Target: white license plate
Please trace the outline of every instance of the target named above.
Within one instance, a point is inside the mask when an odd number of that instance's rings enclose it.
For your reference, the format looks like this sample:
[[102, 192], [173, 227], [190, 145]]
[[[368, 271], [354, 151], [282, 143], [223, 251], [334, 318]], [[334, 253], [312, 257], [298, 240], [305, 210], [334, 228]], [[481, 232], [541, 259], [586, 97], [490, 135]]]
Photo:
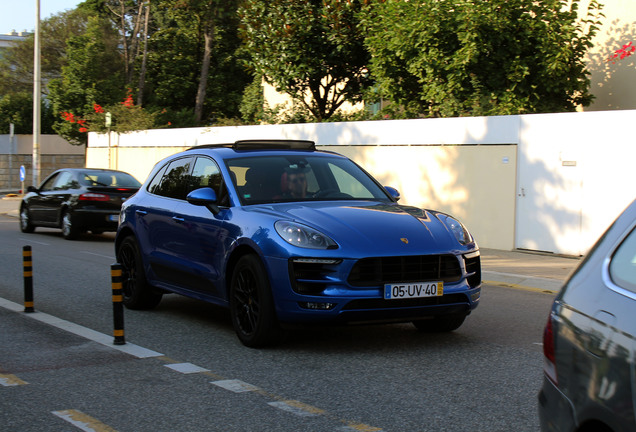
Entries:
[[396, 299], [428, 297], [443, 296], [443, 282], [439, 281], [440, 282], [425, 282], [413, 283], [391, 284], [385, 284], [384, 289], [384, 298], [388, 300]]

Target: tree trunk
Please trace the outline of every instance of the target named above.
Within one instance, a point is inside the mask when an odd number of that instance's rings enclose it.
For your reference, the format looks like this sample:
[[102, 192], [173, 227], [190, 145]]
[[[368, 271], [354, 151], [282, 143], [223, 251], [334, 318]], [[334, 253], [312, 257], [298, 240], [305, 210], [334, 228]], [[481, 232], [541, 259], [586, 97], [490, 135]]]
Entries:
[[148, 30], [149, 20], [150, 4], [150, 0], [148, 0], [145, 12], [145, 17], [143, 37], [144, 37], [142, 62], [139, 80], [137, 100], [137, 105], [143, 106], [143, 94], [145, 86], [145, 78], [147, 66], [147, 52]]
[[203, 115], [203, 107], [205, 99], [207, 87], [207, 83], [211, 59], [212, 42], [214, 31], [214, 26], [210, 24], [206, 28], [204, 35], [204, 53], [203, 57], [195, 106], [195, 120], [197, 124], [201, 124]]

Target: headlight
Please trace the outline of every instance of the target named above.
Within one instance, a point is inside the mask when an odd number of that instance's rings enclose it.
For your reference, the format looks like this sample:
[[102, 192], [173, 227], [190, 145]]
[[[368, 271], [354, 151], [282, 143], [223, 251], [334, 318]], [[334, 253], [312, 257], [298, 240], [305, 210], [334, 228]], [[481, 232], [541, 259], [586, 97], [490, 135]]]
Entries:
[[275, 228], [278, 234], [288, 243], [292, 245], [304, 248], [317, 249], [334, 249], [338, 247], [336, 243], [327, 236], [318, 231], [307, 226], [292, 222], [286, 221], [279, 221], [275, 223]]
[[459, 243], [463, 245], [467, 244], [473, 241], [472, 237], [468, 231], [461, 222], [454, 218], [450, 216], [446, 215], [441, 215], [444, 222], [454, 235]]

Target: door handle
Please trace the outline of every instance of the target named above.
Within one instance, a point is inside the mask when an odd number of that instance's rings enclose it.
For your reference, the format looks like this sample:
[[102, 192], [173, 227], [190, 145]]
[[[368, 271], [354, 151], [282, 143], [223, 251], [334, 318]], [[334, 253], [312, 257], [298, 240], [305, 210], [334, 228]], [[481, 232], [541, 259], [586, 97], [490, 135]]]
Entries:
[[172, 218], [175, 222], [180, 223], [186, 222], [185, 221], [185, 219], [180, 217], [174, 216]]
[[136, 210], [136, 214], [143, 216], [147, 215], [147, 211], [143, 210]]

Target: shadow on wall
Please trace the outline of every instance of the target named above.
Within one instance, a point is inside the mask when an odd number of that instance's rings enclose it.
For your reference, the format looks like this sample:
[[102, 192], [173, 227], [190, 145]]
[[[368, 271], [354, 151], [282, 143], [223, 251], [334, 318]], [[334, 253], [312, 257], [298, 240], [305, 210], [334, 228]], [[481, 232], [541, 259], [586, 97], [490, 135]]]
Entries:
[[622, 21], [617, 19], [608, 26], [606, 43], [601, 47], [597, 47], [597, 51], [589, 55], [587, 65], [591, 75], [591, 93], [597, 97], [590, 107], [584, 109], [587, 111], [627, 109], [636, 109], [636, 87], [630, 84], [636, 82], [636, 54], [622, 60], [608, 61], [617, 49], [630, 42], [636, 43], [636, 30], [633, 23], [621, 25]]
[[491, 246], [506, 249], [513, 249], [517, 144], [485, 145], [479, 141], [489, 139], [488, 130], [493, 119], [487, 118], [479, 129], [478, 136], [468, 130], [460, 141], [474, 143], [461, 145], [444, 143], [425, 145], [412, 145], [375, 146], [371, 145], [350, 147], [332, 148], [356, 161], [368, 171], [383, 185], [396, 187], [400, 191], [402, 204], [446, 212], [462, 220], [477, 239]]

